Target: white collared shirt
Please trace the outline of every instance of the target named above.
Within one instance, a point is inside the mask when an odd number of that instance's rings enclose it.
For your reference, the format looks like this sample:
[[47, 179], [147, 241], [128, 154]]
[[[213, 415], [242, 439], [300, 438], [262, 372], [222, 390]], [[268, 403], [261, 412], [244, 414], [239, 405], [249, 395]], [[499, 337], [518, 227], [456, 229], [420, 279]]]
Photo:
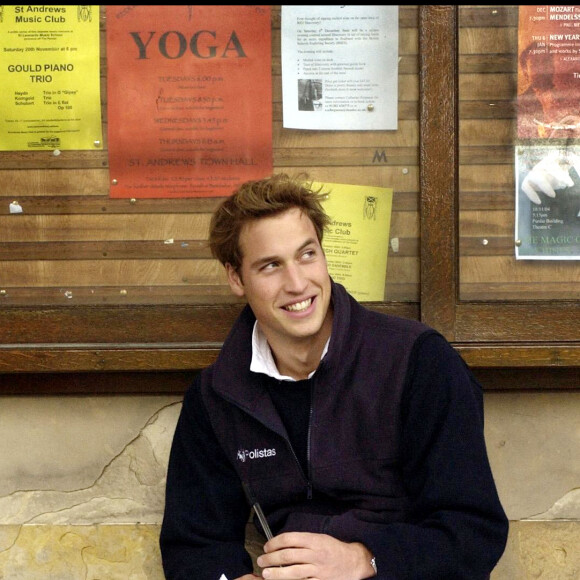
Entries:
[[[263, 373], [275, 379], [289, 381], [297, 381], [293, 377], [282, 375], [279, 372], [275, 363], [270, 347], [264, 334], [256, 321], [254, 325], [252, 336], [252, 357], [250, 370], [257, 373]], [[326, 343], [321, 356], [321, 361], [327, 353], [330, 339], [329, 338]], [[307, 376], [310, 378], [315, 374], [316, 369]]]

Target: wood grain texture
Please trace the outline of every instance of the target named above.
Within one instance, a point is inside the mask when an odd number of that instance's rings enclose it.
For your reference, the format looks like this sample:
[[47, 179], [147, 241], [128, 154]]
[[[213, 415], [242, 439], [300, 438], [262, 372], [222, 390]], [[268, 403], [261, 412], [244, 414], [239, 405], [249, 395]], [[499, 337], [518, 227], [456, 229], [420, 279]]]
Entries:
[[456, 211], [457, 138], [456, 127], [456, 77], [455, 73], [456, 39], [454, 32], [455, 10], [452, 6], [433, 6], [421, 5], [420, 10], [420, 48], [421, 70], [420, 77], [421, 159], [421, 319], [438, 330], [452, 342], [455, 334], [454, 304], [457, 278], [455, 253], [457, 220]]
[[[275, 169], [295, 173], [305, 170], [317, 181], [394, 187], [391, 237], [399, 239], [399, 251], [394, 253], [390, 244], [384, 302], [368, 304], [372, 309], [424, 321], [443, 332], [484, 382], [484, 388], [580, 388], [577, 374], [580, 354], [579, 269], [577, 261], [532, 263], [514, 259], [514, 135], [516, 115], [517, 6], [399, 6], [399, 125], [396, 131], [314, 131], [284, 129], [282, 122], [282, 87], [280, 53], [280, 6], [272, 6], [273, 152]], [[196, 371], [211, 363], [243, 303], [234, 298], [207, 249], [208, 219], [222, 199], [110, 199], [107, 141], [105, 21], [101, 6], [101, 84], [104, 150], [92, 151], [0, 152], [0, 394], [133, 392], [138, 393], [182, 393]], [[24, 213], [13, 216], [9, 206], [16, 200]]]

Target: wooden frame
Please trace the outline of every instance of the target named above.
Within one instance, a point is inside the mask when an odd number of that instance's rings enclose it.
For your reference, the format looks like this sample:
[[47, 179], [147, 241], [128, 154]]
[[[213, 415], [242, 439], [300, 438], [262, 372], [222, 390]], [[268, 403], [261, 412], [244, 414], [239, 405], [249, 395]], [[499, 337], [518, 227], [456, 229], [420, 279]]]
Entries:
[[[441, 331], [486, 382], [486, 388], [510, 388], [519, 387], [532, 388], [579, 388], [577, 376], [580, 364], [579, 301], [463, 302], [458, 298], [458, 179], [457, 32], [458, 6], [419, 6], [421, 173], [421, 303], [371, 303], [370, 308], [421, 320]], [[194, 373], [214, 361], [222, 342], [241, 308], [240, 304], [205, 304], [201, 305], [116, 305], [33, 307], [11, 307], [0, 310], [0, 394], [59, 393], [181, 393]]]
[[458, 70], [457, 55], [459, 6], [420, 6], [421, 107], [421, 319], [441, 331], [457, 348], [471, 365], [477, 367], [580, 367], [580, 302], [571, 300], [506, 302], [461, 302], [458, 296], [458, 164]]

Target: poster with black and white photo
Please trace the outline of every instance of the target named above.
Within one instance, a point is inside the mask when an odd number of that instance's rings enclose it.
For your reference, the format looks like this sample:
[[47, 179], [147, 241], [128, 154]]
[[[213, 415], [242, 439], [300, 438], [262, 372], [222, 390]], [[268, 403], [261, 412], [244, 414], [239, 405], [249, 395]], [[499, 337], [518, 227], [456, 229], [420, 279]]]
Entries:
[[366, 5], [300, 6], [282, 5], [281, 15], [282, 47], [283, 121], [284, 128], [323, 130], [397, 130], [398, 116], [398, 6], [385, 5], [375, 6]]
[[551, 146], [516, 146], [516, 215], [515, 223], [516, 259], [549, 260], [580, 260], [580, 146]]

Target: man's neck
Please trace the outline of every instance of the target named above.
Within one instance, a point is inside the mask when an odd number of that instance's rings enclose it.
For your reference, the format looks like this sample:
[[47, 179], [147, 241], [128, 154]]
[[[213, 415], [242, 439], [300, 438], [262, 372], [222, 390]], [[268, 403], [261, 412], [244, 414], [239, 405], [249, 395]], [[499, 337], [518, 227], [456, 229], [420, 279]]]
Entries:
[[331, 332], [332, 326], [332, 315], [328, 315], [325, 320], [321, 329], [315, 336], [305, 338], [289, 340], [285, 338], [284, 342], [277, 343], [275, 339], [268, 342], [278, 370], [281, 375], [289, 376], [297, 380], [302, 380], [307, 379], [310, 374], [318, 368], [325, 347]]
[[283, 356], [278, 356], [273, 349], [272, 351], [276, 365], [280, 374], [294, 378], [296, 380], [302, 380], [307, 379], [312, 372], [316, 370], [319, 364], [324, 344], [321, 348], [317, 348], [309, 347], [305, 349], [288, 348], [283, 351]]

